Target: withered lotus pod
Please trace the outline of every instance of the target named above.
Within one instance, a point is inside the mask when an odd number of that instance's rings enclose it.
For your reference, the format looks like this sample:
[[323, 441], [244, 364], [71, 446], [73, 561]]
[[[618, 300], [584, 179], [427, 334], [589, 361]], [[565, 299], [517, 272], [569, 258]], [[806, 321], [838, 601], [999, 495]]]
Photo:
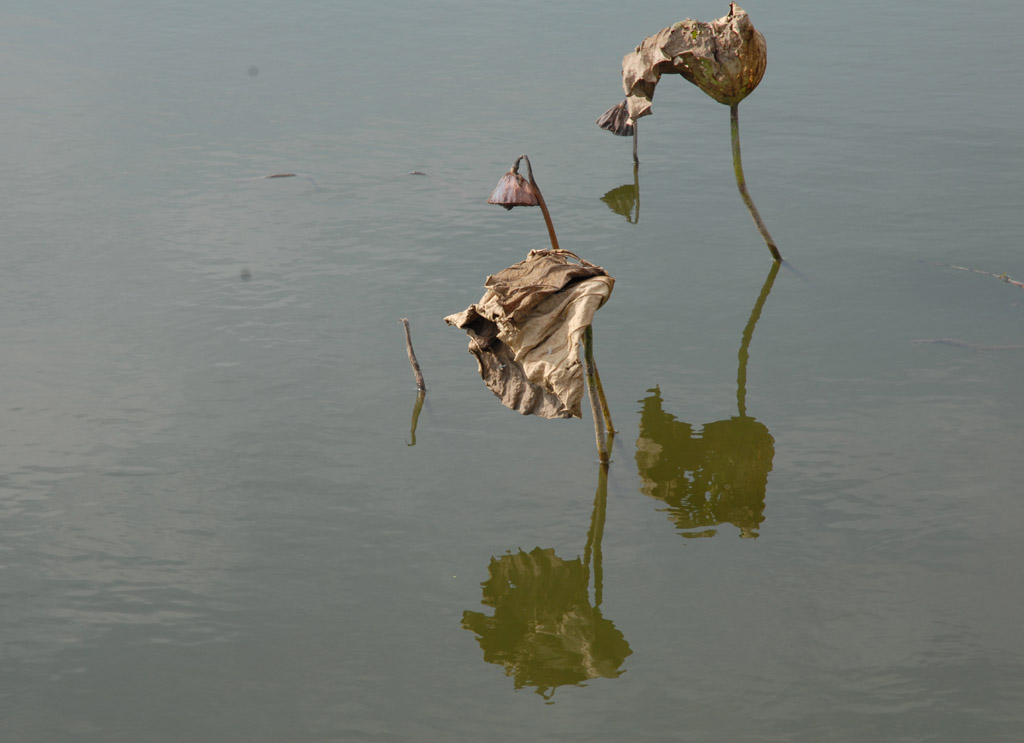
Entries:
[[686, 19], [645, 38], [635, 51], [624, 56], [622, 65], [623, 81], [629, 115], [634, 121], [651, 113], [651, 99], [662, 74], [669, 73], [679, 74], [716, 100], [730, 106], [738, 103], [755, 89], [763, 77], [766, 65], [766, 45], [763, 35], [755, 29], [746, 12], [735, 3], [731, 3], [729, 14], [708, 23]]
[[626, 100], [623, 100], [603, 113], [596, 121], [597, 125], [602, 129], [609, 131], [618, 136], [631, 136], [633, 133], [633, 124], [627, 109]]
[[508, 171], [500, 180], [486, 203], [499, 205], [510, 211], [514, 206], [535, 206], [539, 204], [537, 197], [527, 180], [513, 168]]
[[[508, 172], [503, 177], [486, 202], [501, 205], [507, 210], [511, 210], [515, 206], [539, 206], [541, 210], [548, 231], [552, 249], [559, 250], [559, 246], [551, 217], [544, 198], [533, 174], [532, 165], [527, 155], [523, 154], [516, 159]], [[519, 166], [522, 161], [526, 162], [528, 174], [528, 179], [519, 174]]]

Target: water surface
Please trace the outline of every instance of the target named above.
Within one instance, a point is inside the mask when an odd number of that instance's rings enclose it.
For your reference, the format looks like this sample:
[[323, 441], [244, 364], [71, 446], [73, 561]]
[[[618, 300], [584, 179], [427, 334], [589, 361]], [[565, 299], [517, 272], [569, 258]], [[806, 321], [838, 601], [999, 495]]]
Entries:
[[[3, 409], [0, 460], [0, 718], [5, 739], [24, 741], [379, 741], [430, 740], [1012, 741], [1024, 725], [1021, 629], [1023, 352], [913, 342], [944, 337], [980, 346], [1021, 345], [1022, 289], [977, 271], [1023, 279], [1020, 199], [1024, 158], [1019, 122], [1024, 77], [1013, 53], [1023, 12], [1015, 2], [826, 5], [801, 2], [744, 6], [768, 40], [768, 74], [740, 110], [747, 183], [787, 262], [776, 274], [731, 178], [727, 110], [682, 80], [663, 80], [640, 133], [641, 168], [634, 181], [630, 145], [592, 124], [620, 96], [619, 60], [645, 36], [685, 16], [712, 20], [728, 11], [725, 3], [422, 3], [345, 3], [16, 4], [2, 10], [5, 243], [0, 259]], [[519, 153], [529, 153], [564, 247], [608, 269], [618, 282], [595, 324], [597, 356], [619, 434], [606, 478], [597, 465], [590, 422], [532, 420], [503, 409], [480, 382], [463, 334], [441, 321], [480, 297], [484, 278], [547, 243], [537, 210], [500, 210], [482, 202]], [[429, 389], [410, 447], [415, 393], [399, 318], [407, 316]], [[628, 219], [602, 196], [638, 182]]]

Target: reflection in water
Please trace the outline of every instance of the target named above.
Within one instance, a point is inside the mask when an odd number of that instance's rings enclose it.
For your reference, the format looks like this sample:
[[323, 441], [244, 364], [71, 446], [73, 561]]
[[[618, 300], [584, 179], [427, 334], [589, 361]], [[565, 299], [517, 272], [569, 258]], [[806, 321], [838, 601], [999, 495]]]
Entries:
[[[583, 559], [564, 560], [552, 550], [537, 547], [528, 553], [521, 550], [491, 559], [488, 569], [489, 577], [483, 584], [483, 604], [494, 609], [493, 616], [468, 610], [463, 614], [462, 627], [476, 633], [485, 661], [503, 666], [507, 675], [513, 677], [515, 688], [535, 687], [538, 694], [550, 700], [558, 686], [579, 684], [595, 677], [615, 678], [620, 675], [622, 662], [632, 652], [622, 633], [601, 613], [602, 589], [601, 541], [603, 534], [607, 494], [607, 465], [602, 465]], [[593, 581], [593, 604], [590, 595], [591, 577]]]
[[623, 216], [632, 224], [638, 223], [639, 215], [639, 189], [638, 164], [633, 165], [634, 180], [633, 184], [625, 184], [607, 192], [601, 199], [614, 212]]
[[[764, 519], [765, 491], [774, 453], [774, 440], [766, 427], [751, 417], [738, 416], [704, 425], [700, 433], [695, 433], [692, 426], [663, 411], [660, 392], [656, 387], [643, 402], [636, 458], [642, 482], [641, 492], [668, 503], [668, 515], [680, 530], [688, 530], [730, 522], [739, 528], [743, 537], [758, 537], [756, 530]], [[687, 531], [682, 534], [687, 537], [713, 536], [716, 532], [713, 528], [697, 532]]]
[[766, 486], [774, 455], [774, 440], [766, 426], [746, 414], [746, 370], [753, 331], [778, 272], [779, 264], [774, 262], [742, 336], [737, 377], [737, 416], [703, 425], [699, 433], [689, 424], [664, 411], [659, 387], [652, 389], [642, 403], [636, 459], [642, 483], [640, 492], [666, 502], [669, 517], [686, 537], [710, 537], [718, 533], [712, 527], [728, 522], [739, 528], [741, 538], [756, 538], [758, 528], [764, 519]]
[[416, 431], [419, 415], [420, 415], [425, 398], [425, 390], [421, 389], [418, 392], [416, 401], [413, 409], [411, 423], [411, 442], [407, 442], [407, 446], [415, 446], [416, 442]]

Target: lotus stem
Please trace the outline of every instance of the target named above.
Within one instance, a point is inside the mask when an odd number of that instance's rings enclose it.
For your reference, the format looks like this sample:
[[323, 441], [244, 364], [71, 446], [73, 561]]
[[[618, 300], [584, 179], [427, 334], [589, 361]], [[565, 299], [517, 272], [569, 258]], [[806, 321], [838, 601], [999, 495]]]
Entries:
[[530, 185], [536, 196], [548, 230], [551, 243], [553, 250], [560, 250], [553, 224], [546, 202], [534, 177], [532, 170], [532, 165], [527, 155], [523, 154], [516, 162], [516, 168], [520, 159], [525, 160], [528, 168], [528, 178]]
[[765, 224], [748, 192], [742, 167], [739, 128], [738, 103], [731, 103], [730, 107], [731, 139], [735, 175], [741, 196], [751, 214], [757, 228], [764, 239], [775, 261], [781, 263], [783, 259]]
[[633, 121], [633, 158], [634, 164], [636, 167], [639, 163], [638, 156], [638, 130], [637, 121]]
[[588, 326], [584, 332], [583, 341], [586, 379], [589, 399], [594, 421], [596, 443], [600, 462], [605, 465], [609, 462], [604, 413], [599, 409], [597, 400], [598, 396], [596, 368], [593, 356], [593, 345], [592, 326]]

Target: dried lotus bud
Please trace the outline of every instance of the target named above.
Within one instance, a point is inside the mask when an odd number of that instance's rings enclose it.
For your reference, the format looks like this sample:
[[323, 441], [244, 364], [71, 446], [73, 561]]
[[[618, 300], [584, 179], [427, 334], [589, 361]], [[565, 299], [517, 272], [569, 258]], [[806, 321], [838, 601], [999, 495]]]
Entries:
[[539, 202], [535, 193], [527, 180], [513, 166], [501, 179], [486, 203], [499, 205], [510, 211], [514, 206], [537, 206]]

